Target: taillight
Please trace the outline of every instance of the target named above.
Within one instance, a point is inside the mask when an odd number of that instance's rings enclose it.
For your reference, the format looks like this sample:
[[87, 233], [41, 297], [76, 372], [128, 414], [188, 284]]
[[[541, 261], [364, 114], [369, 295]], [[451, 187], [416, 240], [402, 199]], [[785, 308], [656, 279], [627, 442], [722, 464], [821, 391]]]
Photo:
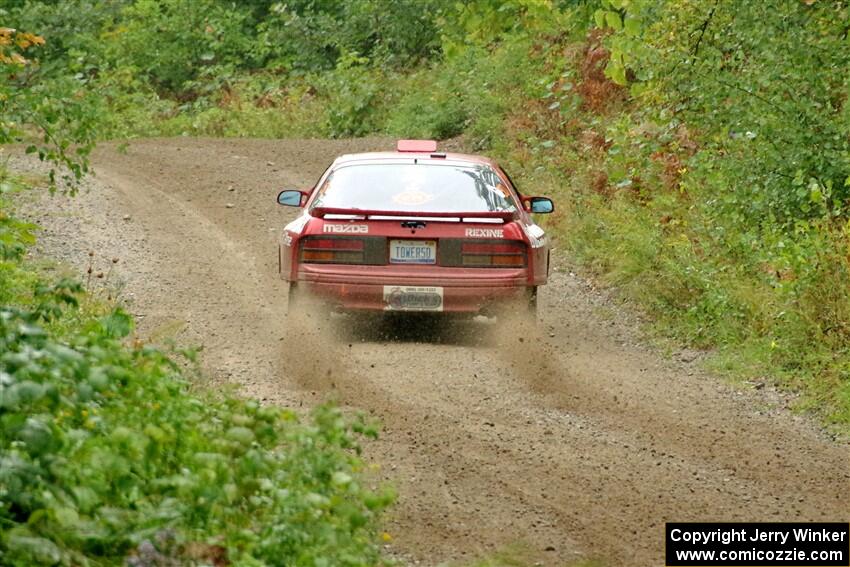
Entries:
[[311, 263], [327, 263], [362, 264], [365, 260], [365, 243], [363, 239], [340, 237], [308, 237], [303, 240], [301, 246], [301, 261]]
[[386, 237], [325, 236], [308, 236], [301, 240], [299, 253], [301, 262], [310, 263], [354, 264], [369, 265], [384, 265], [387, 261], [387, 241]]
[[461, 246], [461, 258], [463, 266], [476, 267], [524, 267], [526, 257], [525, 246], [521, 243], [498, 241], [493, 243], [481, 242], [464, 242]]

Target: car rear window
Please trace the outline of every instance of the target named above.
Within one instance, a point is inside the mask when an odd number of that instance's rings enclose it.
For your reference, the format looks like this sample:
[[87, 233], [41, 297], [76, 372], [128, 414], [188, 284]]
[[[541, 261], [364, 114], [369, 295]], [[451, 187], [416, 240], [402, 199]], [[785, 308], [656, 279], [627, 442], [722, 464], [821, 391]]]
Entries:
[[420, 164], [407, 163], [403, 164], [361, 164], [342, 166], [331, 173], [320, 188], [312, 207], [358, 209], [384, 211], [433, 212], [470, 212], [515, 211], [516, 205], [510, 190], [492, 168], [486, 165]]

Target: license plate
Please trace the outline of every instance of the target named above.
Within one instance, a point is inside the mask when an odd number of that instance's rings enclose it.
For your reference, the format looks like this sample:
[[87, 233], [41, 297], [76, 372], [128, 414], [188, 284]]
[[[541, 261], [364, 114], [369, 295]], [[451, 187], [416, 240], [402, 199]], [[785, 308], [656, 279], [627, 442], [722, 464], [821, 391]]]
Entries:
[[395, 264], [436, 264], [436, 258], [437, 246], [436, 241], [408, 240], [390, 240], [390, 263]]
[[409, 286], [383, 286], [383, 293], [385, 310], [392, 311], [443, 311], [443, 287]]

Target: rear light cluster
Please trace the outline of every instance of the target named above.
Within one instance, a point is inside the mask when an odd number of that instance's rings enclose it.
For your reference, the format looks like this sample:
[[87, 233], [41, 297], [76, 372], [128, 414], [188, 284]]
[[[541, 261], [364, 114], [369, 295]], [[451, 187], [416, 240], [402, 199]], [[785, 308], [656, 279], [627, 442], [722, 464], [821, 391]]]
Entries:
[[364, 263], [364, 241], [360, 239], [338, 238], [325, 238], [313, 237], [304, 240], [301, 250], [301, 261], [313, 263], [333, 263], [360, 264]]
[[470, 242], [464, 242], [461, 246], [462, 265], [470, 267], [521, 267], [525, 265], [525, 245], [507, 242], [490, 243]]
[[307, 263], [382, 265], [386, 263], [386, 239], [382, 237], [315, 236], [309, 236], [302, 240], [300, 246], [300, 261]]
[[527, 248], [524, 242], [507, 240], [476, 240], [442, 239], [438, 243], [439, 263], [443, 266], [479, 268], [501, 268], [524, 267], [527, 262]]

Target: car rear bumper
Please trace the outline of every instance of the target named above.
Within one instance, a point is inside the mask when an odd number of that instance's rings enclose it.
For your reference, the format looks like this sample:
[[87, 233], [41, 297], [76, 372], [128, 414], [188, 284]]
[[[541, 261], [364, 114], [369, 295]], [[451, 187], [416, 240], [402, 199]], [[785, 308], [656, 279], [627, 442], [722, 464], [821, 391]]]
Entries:
[[403, 310], [420, 310], [415, 308], [399, 307], [389, 298], [393, 290], [419, 288], [426, 290], [438, 290], [441, 300], [439, 307], [421, 309], [448, 312], [473, 313], [488, 309], [502, 303], [518, 299], [528, 292], [529, 284], [526, 269], [483, 268], [479, 269], [411, 266], [355, 266], [301, 265], [297, 281], [299, 288], [337, 309], [382, 311]]

